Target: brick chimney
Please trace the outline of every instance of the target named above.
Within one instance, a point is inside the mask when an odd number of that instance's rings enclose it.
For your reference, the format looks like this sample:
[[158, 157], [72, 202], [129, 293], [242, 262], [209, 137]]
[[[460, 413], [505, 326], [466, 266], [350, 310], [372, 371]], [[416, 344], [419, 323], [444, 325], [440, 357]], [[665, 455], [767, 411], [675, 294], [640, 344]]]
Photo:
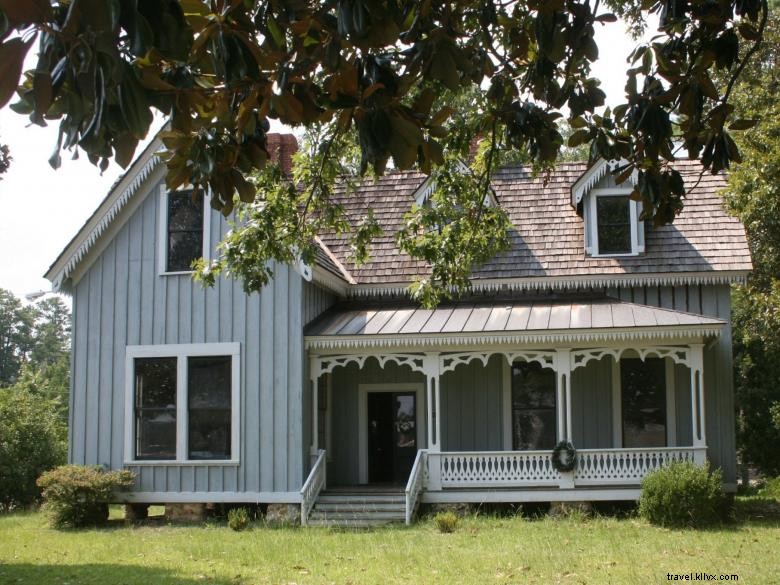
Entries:
[[266, 148], [269, 154], [271, 162], [279, 165], [284, 175], [288, 176], [292, 176], [292, 156], [297, 152], [298, 148], [297, 140], [293, 134], [268, 133], [266, 136]]

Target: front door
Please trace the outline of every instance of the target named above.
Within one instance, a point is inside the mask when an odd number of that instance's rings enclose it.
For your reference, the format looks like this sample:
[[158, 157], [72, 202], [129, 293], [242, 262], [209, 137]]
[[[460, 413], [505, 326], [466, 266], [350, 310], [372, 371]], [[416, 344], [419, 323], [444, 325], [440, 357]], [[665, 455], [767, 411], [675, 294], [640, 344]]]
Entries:
[[368, 430], [368, 459], [369, 483], [406, 483], [417, 453], [416, 404], [416, 394], [412, 392], [369, 392], [367, 398]]

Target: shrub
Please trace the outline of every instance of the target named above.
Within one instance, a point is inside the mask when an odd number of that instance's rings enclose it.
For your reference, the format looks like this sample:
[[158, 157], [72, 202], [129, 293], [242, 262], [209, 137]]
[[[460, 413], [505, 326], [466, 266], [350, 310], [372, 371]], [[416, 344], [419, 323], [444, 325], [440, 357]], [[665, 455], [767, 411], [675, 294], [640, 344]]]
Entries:
[[780, 477], [776, 477], [778, 478], [768, 479], [763, 486], [759, 491], [759, 495], [763, 497], [773, 498], [780, 499]]
[[441, 512], [436, 514], [434, 518], [434, 522], [440, 533], [452, 533], [456, 531], [459, 523], [459, 518], [454, 512], [450, 511], [446, 512]]
[[65, 465], [44, 473], [38, 480], [38, 486], [43, 489], [44, 509], [49, 513], [52, 526], [56, 528], [93, 526], [105, 523], [108, 518], [108, 504], [115, 500], [114, 495], [115, 491], [128, 489], [134, 484], [134, 474], [126, 470], [107, 472], [100, 467]]
[[66, 439], [67, 429], [58, 416], [56, 403], [19, 387], [0, 389], [0, 510], [7, 511], [14, 508], [24, 507], [37, 503], [41, 496], [36, 480], [41, 473], [65, 462], [67, 451]]
[[228, 524], [231, 529], [235, 531], [240, 531], [245, 529], [249, 523], [249, 514], [246, 508], [242, 507], [229, 509], [228, 516]]
[[723, 491], [720, 471], [710, 472], [708, 468], [689, 462], [678, 462], [647, 474], [642, 483], [642, 492], [639, 502], [638, 514], [653, 524], [669, 527], [703, 527], [721, 521], [725, 503], [725, 495]]

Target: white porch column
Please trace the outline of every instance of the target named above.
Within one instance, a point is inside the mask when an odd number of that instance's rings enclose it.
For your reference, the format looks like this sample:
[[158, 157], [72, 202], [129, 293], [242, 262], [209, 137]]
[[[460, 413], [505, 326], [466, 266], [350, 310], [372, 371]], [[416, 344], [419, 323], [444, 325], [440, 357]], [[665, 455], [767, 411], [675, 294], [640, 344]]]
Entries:
[[572, 438], [571, 382], [571, 349], [558, 349], [556, 352], [555, 361], [557, 400], [556, 399], [557, 421], [557, 429], [558, 441], [566, 440], [571, 442]]
[[[426, 353], [424, 358], [423, 367], [426, 376], [427, 406], [427, 447], [430, 452], [439, 454], [441, 450], [441, 425], [440, 376], [440, 361], [438, 353]], [[430, 490], [441, 490], [441, 457], [436, 457], [428, 458], [428, 475], [426, 488]]]
[[319, 379], [321, 370], [321, 366], [319, 358], [312, 356], [310, 359], [310, 365], [309, 370], [312, 393], [312, 438], [310, 450], [310, 455], [312, 463], [316, 460], [319, 448], [318, 441], [318, 420], [319, 416], [318, 401], [318, 393]]
[[690, 355], [689, 359], [690, 371], [692, 426], [693, 446], [701, 449], [695, 452], [694, 458], [697, 463], [704, 464], [706, 457], [706, 429], [705, 406], [705, 398], [703, 380], [703, 344], [700, 343], [690, 344]]

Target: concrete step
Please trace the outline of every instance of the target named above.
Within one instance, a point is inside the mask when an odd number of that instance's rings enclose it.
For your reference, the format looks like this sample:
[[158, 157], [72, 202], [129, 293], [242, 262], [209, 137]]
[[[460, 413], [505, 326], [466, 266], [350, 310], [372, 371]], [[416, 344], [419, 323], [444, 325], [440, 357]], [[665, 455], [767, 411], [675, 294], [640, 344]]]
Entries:
[[374, 527], [383, 526], [396, 522], [403, 522], [403, 520], [361, 519], [338, 520], [332, 519], [320, 519], [310, 518], [308, 524], [309, 526], [345, 529], [369, 529]]
[[405, 517], [405, 513], [391, 512], [356, 513], [346, 512], [319, 512], [315, 510], [310, 514], [310, 519], [316, 519], [340, 521], [363, 520], [403, 521]]
[[342, 495], [334, 495], [323, 493], [318, 498], [317, 503], [338, 503], [363, 505], [376, 504], [390, 504], [405, 505], [405, 496], [403, 495]]

